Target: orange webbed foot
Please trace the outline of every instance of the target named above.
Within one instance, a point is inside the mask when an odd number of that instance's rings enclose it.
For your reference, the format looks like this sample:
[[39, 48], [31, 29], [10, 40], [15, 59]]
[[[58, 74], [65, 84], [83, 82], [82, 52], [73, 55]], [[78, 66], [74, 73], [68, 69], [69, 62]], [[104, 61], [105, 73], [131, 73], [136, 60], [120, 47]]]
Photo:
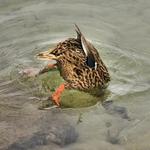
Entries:
[[60, 106], [60, 96], [55, 94], [56, 93], [54, 93], [51, 98], [52, 98], [52, 100], [59, 108]]
[[52, 99], [57, 106], [60, 107], [60, 98], [62, 93], [65, 89], [65, 84], [61, 84], [52, 95]]

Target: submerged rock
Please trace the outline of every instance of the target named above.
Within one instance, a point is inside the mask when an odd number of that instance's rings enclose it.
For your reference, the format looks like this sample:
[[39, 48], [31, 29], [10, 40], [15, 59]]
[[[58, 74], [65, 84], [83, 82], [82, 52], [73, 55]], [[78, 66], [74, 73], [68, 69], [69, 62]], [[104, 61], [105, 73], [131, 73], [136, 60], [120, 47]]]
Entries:
[[[60, 84], [64, 82], [64, 81], [60, 76], [59, 72], [57, 70], [53, 70], [41, 75], [38, 75], [40, 69], [31, 67], [29, 68], [20, 70], [19, 73], [21, 76], [19, 83], [22, 85], [23, 85], [29, 89], [27, 90], [31, 90], [33, 95], [39, 97], [40, 99], [44, 97], [45, 98], [47, 99], [57, 88]], [[98, 97], [91, 95], [91, 94], [76, 90], [72, 90], [74, 89], [70, 90], [65, 90], [61, 96], [61, 108], [76, 108], [89, 107], [94, 105], [98, 103], [97, 102], [105, 100], [109, 94], [109, 93], [107, 90], [102, 94], [100, 90], [100, 94]], [[39, 105], [39, 109], [44, 109], [52, 105], [53, 104], [49, 102], [51, 101], [43, 101]], [[27, 79], [28, 80], [23, 80], [23, 79]], [[32, 90], [34, 89], [35, 91]]]
[[120, 116], [121, 118], [130, 120], [129, 115], [128, 117], [127, 109], [126, 108], [121, 106], [117, 106], [113, 104], [113, 101], [106, 101], [102, 103], [102, 106], [105, 108], [108, 113], [112, 114], [116, 114]]
[[64, 146], [72, 143], [76, 141], [78, 136], [78, 135], [74, 127], [70, 125], [71, 126], [65, 126], [55, 127], [51, 128], [51, 131], [49, 135], [50, 140], [55, 143], [59, 145]]
[[66, 124], [68, 125], [59, 125], [51, 127], [49, 130], [40, 131], [35, 133], [30, 137], [26, 137], [22, 138], [16, 142], [10, 145], [7, 149], [8, 150], [25, 150], [37, 147], [37, 146], [41, 146], [48, 145], [51, 143], [54, 143], [60, 146], [65, 146], [75, 142], [77, 140], [78, 136], [78, 134], [75, 129], [72, 125]]

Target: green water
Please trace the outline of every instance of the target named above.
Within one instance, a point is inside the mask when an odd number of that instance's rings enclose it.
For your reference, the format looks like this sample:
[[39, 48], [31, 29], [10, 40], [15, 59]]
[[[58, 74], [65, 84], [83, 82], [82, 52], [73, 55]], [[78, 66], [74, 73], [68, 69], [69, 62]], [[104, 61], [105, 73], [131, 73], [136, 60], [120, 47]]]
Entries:
[[[92, 1], [88, 0], [84, 1], [78, 0], [74, 1], [64, 0], [30, 0], [25, 1], [21, 0], [0, 0], [0, 92], [0, 149], [6, 149], [6, 147], [16, 142], [22, 137], [30, 138], [32, 134], [40, 130], [42, 132], [43, 128], [48, 129], [49, 126], [54, 126], [63, 122], [67, 122], [75, 127], [79, 135], [79, 137], [75, 143], [65, 147], [60, 147], [53, 143], [42, 146], [30, 148], [43, 150], [48, 149], [84, 150], [91, 149], [95, 150], [100, 149], [123, 150], [145, 150], [150, 149], [149, 139], [150, 137], [150, 72], [150, 29], [149, 25], [150, 9], [150, 2], [145, 0], [94, 0]], [[35, 67], [40, 68], [48, 63], [37, 60], [33, 57], [39, 52], [55, 46], [57, 42], [62, 41], [69, 37], [75, 37], [74, 27], [74, 23], [78, 24], [85, 35], [96, 47], [108, 68], [111, 75], [111, 81], [108, 89], [111, 94], [105, 100], [113, 100], [115, 105], [123, 107], [127, 109], [130, 120], [122, 118], [118, 115], [113, 113], [108, 113], [100, 104], [87, 108], [78, 109], [52, 110], [43, 111], [38, 109], [39, 102], [50, 94], [44, 90], [40, 81], [36, 79], [23, 79], [16, 73], [22, 68]], [[50, 88], [51, 92], [62, 81], [57, 72], [57, 76]], [[66, 98], [70, 96], [77, 99], [82, 97], [72, 91], [65, 93]], [[85, 98], [87, 96], [90, 100], [92, 97], [79, 93]], [[78, 124], [77, 123], [81, 114], [82, 121]]]

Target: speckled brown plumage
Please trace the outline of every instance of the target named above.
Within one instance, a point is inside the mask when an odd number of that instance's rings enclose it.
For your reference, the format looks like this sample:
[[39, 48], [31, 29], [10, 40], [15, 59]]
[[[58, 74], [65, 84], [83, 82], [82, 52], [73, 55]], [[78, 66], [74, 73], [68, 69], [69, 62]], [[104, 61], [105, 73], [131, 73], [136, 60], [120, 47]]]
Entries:
[[110, 80], [110, 76], [107, 69], [100, 56], [99, 55], [98, 51], [96, 49], [90, 42], [86, 40], [84, 36], [81, 32], [77, 25], [75, 25], [77, 34], [77, 38], [70, 38], [62, 42], [58, 43], [55, 49], [47, 51], [45, 55], [44, 56], [45, 52], [39, 54], [38, 56], [42, 58], [52, 59], [56, 60], [57, 64], [56, 64], [60, 72], [60, 74], [64, 79], [66, 81], [65, 86], [65, 88], [70, 88], [80, 90], [87, 92], [90, 92], [98, 89], [99, 93], [103, 89], [107, 87], [108, 83]]

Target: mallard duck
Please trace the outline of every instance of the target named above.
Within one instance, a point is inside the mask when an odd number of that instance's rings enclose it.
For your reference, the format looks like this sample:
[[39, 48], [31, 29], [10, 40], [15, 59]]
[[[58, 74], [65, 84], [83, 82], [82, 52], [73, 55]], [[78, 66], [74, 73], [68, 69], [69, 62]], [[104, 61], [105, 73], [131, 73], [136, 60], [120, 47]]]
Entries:
[[38, 54], [37, 55], [38, 58], [44, 60], [54, 60], [57, 62], [54, 65], [50, 64], [40, 71], [40, 74], [46, 72], [55, 67], [57, 67], [60, 72], [60, 74], [66, 82], [60, 85], [52, 95], [51, 98], [57, 106], [60, 106], [60, 99], [62, 92], [66, 89], [75, 89], [93, 94], [96, 90], [97, 95], [99, 93], [108, 86], [108, 82], [110, 81], [110, 77], [109, 73], [98, 52], [94, 46], [88, 41], [87, 41], [85, 37], [77, 25], [75, 25], [75, 30], [77, 34], [77, 38], [69, 38], [66, 40], [57, 44], [57, 46], [53, 49], [49, 49], [48, 51], [42, 52]]

